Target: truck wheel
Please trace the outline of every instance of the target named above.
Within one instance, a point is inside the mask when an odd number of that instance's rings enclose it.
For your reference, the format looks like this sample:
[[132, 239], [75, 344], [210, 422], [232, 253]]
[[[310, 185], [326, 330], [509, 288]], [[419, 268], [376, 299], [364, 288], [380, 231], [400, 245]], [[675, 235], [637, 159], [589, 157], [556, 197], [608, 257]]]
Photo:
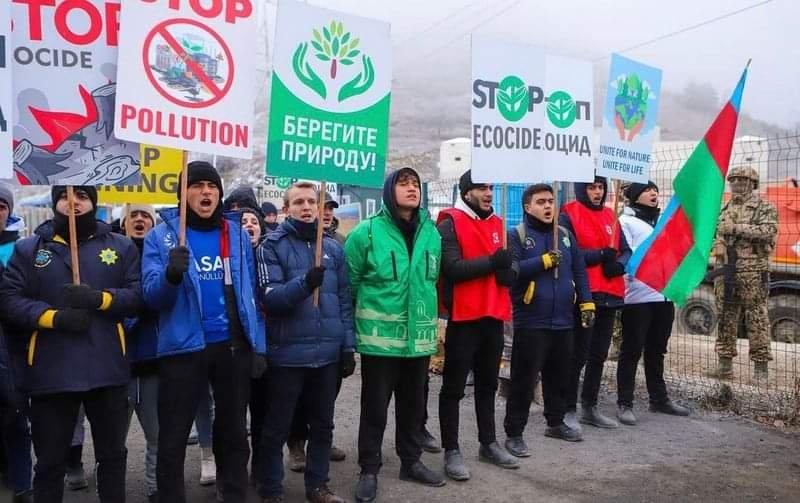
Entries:
[[800, 296], [790, 295], [778, 295], [769, 298], [769, 309], [770, 333], [772, 340], [779, 342], [794, 343], [800, 343]]
[[702, 335], [711, 335], [716, 327], [718, 318], [716, 310], [714, 291], [712, 286], [704, 284], [695, 289], [683, 308], [680, 309], [677, 314], [678, 328], [681, 333], [697, 334]]

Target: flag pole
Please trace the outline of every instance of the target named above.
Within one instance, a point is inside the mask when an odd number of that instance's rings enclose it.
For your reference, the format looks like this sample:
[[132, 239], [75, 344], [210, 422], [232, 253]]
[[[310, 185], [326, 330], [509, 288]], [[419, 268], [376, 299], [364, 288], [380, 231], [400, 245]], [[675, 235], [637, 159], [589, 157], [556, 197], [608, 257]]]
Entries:
[[[187, 164], [188, 152], [183, 149], [182, 156], [182, 167], [180, 181], [180, 192], [181, 196], [179, 202], [179, 246], [186, 246], [186, 224], [187, 202], [188, 179]], [[222, 204], [221, 200], [218, 204]]]
[[[320, 188], [318, 198], [318, 212], [316, 238], [315, 251], [315, 267], [319, 267], [321, 265], [322, 255], [323, 233], [324, 229], [323, 218], [325, 207], [326, 183], [324, 180], [320, 182]], [[319, 304], [319, 286], [314, 290], [313, 297], [313, 304], [316, 308]]]
[[68, 204], [68, 228], [72, 275], [72, 280], [73, 284], [78, 285], [80, 284], [80, 269], [77, 236], [75, 210], [75, 202], [74, 189], [72, 185], [67, 185], [66, 189]]

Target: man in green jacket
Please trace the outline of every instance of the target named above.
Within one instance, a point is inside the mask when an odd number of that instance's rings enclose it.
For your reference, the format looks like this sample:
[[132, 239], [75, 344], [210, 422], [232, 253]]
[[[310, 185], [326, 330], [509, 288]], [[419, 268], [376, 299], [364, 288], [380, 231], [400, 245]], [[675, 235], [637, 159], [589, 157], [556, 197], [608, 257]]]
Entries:
[[378, 214], [359, 224], [350, 234], [344, 246], [352, 290], [356, 302], [355, 325], [358, 351], [361, 355], [362, 383], [358, 447], [361, 472], [355, 498], [359, 503], [375, 501], [377, 493], [377, 475], [381, 466], [381, 447], [387, 419], [387, 408], [393, 393], [395, 400], [396, 432], [396, 449], [401, 460], [400, 479], [413, 481], [435, 487], [444, 486], [444, 477], [424, 466], [420, 460], [422, 450], [419, 441], [419, 432], [424, 416], [426, 381], [430, 356], [437, 351], [437, 298], [436, 283], [439, 273], [441, 250], [440, 237], [427, 211], [421, 208], [420, 178], [413, 169], [405, 167], [391, 174], [384, 184], [383, 207]]

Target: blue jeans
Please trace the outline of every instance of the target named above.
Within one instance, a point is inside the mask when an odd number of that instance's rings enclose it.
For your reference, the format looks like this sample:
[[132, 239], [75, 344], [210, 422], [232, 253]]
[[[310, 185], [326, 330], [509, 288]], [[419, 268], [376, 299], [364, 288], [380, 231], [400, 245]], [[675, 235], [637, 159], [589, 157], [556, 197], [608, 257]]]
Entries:
[[128, 399], [129, 403], [128, 416], [128, 428], [130, 428], [130, 422], [134, 410], [145, 435], [146, 444], [145, 465], [145, 478], [148, 496], [157, 492], [156, 471], [158, 444], [158, 433], [159, 429], [157, 409], [158, 387], [158, 374], [150, 374], [133, 378], [128, 388]]
[[31, 451], [32, 447], [30, 430], [28, 420], [28, 409], [8, 413], [15, 416], [3, 426], [3, 439], [7, 460], [8, 480], [10, 488], [16, 493], [30, 490], [32, 486], [32, 462]]
[[262, 462], [257, 475], [260, 497], [274, 497], [283, 493], [282, 482], [284, 476], [283, 447], [289, 436], [293, 416], [299, 401], [310, 427], [305, 474], [305, 490], [317, 489], [328, 481], [329, 461], [333, 430], [333, 420], [337, 383], [339, 375], [339, 362], [319, 368], [270, 366], [267, 371], [267, 412], [264, 421], [261, 444], [259, 451]]

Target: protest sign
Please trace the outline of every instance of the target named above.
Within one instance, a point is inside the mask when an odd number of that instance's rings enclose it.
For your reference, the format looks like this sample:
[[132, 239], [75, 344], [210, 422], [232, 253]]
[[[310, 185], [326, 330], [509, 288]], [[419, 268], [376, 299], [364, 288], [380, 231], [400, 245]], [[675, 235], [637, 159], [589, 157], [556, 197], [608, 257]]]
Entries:
[[472, 104], [471, 115], [473, 180], [494, 183], [523, 183], [547, 180], [576, 181], [590, 181], [593, 177], [594, 165], [591, 154], [592, 120], [591, 116], [593, 96], [591, 63], [547, 54], [537, 47], [509, 43], [482, 36], [472, 35]]
[[613, 53], [611, 59], [606, 99], [603, 111], [603, 126], [600, 137], [600, 146], [598, 152], [597, 174], [610, 178], [646, 183], [649, 178], [649, 169], [657, 119], [662, 71]]
[[141, 183], [137, 185], [98, 186], [98, 201], [102, 204], [122, 204], [126, 203], [145, 204], [177, 204], [177, 190], [179, 182], [179, 174], [182, 168], [182, 151], [149, 145], [141, 145]]
[[252, 126], [254, 118], [255, 84], [254, 42], [257, 38], [256, 14], [251, 0], [210, 0], [206, 2], [167, 0], [126, 0], [121, 19], [119, 86], [115, 125], [118, 136], [129, 140], [197, 152], [244, 158], [252, 157]]
[[12, 49], [14, 116], [14, 168], [21, 184], [39, 184], [94, 185], [138, 182], [139, 164], [139, 146], [119, 140], [114, 134], [114, 106], [116, 90], [119, 0], [51, 0], [47, 2], [31, 0], [14, 0], [12, 7]]
[[284, 1], [279, 4], [274, 55], [267, 152], [266, 173], [271, 176], [287, 176], [367, 186], [382, 186], [387, 151], [391, 80], [391, 51], [390, 28], [388, 23], [346, 14], [295, 2]]
[[13, 174], [12, 164], [13, 160], [12, 153], [13, 142], [11, 130], [12, 122], [12, 97], [10, 51], [11, 7], [9, 2], [1, 2], [0, 7], [0, 178], [11, 178]]

